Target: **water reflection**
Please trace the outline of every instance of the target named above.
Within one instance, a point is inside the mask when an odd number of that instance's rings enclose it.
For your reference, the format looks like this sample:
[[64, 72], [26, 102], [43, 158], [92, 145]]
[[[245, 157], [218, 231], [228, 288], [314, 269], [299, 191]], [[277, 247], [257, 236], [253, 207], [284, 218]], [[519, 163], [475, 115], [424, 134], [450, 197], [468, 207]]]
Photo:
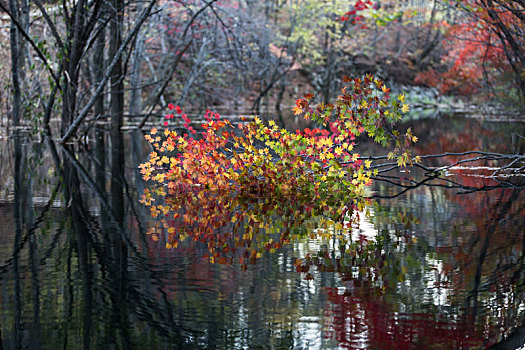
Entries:
[[[445, 231], [437, 230], [426, 219], [407, 228], [404, 223], [389, 223], [382, 212], [376, 211], [374, 219], [376, 237], [367, 253], [359, 255], [342, 255], [335, 259], [328, 259], [329, 250], [308, 261], [320, 271], [335, 270], [341, 275], [341, 287], [327, 289], [330, 301], [327, 314], [332, 325], [333, 335], [340, 343], [352, 348], [420, 348], [432, 344], [437, 348], [482, 348], [497, 342], [502, 332], [506, 334], [519, 325], [523, 317], [524, 298], [523, 291], [523, 202], [525, 198], [520, 190], [502, 190], [496, 194], [478, 193], [460, 196], [451, 196], [451, 201], [460, 200], [469, 204], [446, 208], [443, 214], [450, 225]], [[404, 197], [401, 210], [418, 211], [419, 202]], [[371, 263], [362, 264], [363, 257], [371, 259]], [[450, 220], [451, 211], [455, 218]], [[475, 213], [470, 208], [477, 208]]]
[[[14, 227], [3, 227], [2, 237], [5, 242], [13, 247], [10, 260], [5, 251], [1, 254], [7, 262], [3, 267], [2, 286], [8, 292], [3, 300], [2, 327], [3, 344], [9, 348], [102, 348], [127, 348], [138, 344], [167, 343], [175, 346], [183, 344], [187, 337], [174, 320], [172, 301], [155, 296], [162, 295], [162, 285], [144, 287], [144, 272], [151, 270], [136, 244], [130, 238], [123, 224], [123, 199], [118, 203], [107, 198], [118, 198], [117, 191], [123, 193], [124, 184], [123, 167], [111, 170], [111, 176], [121, 182], [112, 183], [111, 197], [107, 195], [102, 176], [97, 181], [89, 175], [90, 158], [85, 159], [85, 164], [79, 163], [71, 146], [59, 147], [48, 140], [48, 151], [52, 155], [54, 171], [59, 175], [55, 180], [55, 189], [35, 220], [31, 193], [34, 176], [30, 161], [39, 158], [41, 153], [23, 151], [32, 144], [21, 135], [14, 135], [14, 175], [15, 191], [14, 204], [2, 206], [3, 212], [14, 210]], [[65, 205], [53, 209], [57, 195]], [[105, 214], [97, 217], [90, 210], [97, 206], [101, 207], [97, 211]], [[160, 279], [152, 274], [153, 281]], [[141, 329], [152, 330], [144, 333]]]
[[[368, 217], [361, 213], [359, 227], [349, 235], [334, 223], [317, 219], [300, 224], [282, 217], [271, 217], [238, 226], [236, 238], [252, 232], [251, 245], [236, 244], [231, 231], [224, 227], [210, 241], [181, 240], [177, 248], [167, 249], [162, 231], [155, 236], [145, 231], [156, 224], [136, 199], [144, 187], [136, 168], [147, 152], [137, 135], [125, 135], [131, 152], [118, 168], [110, 165], [115, 156], [105, 152], [104, 143], [95, 144], [90, 151], [81, 153], [71, 146], [62, 147], [50, 141], [43, 145], [32, 143], [22, 134], [13, 136], [6, 148], [13, 168], [2, 167], [2, 187], [12, 180], [15, 191], [0, 206], [0, 279], [1, 299], [0, 334], [3, 348], [153, 348], [230, 348], [309, 348], [313, 349], [358, 348], [484, 348], [508, 336], [520, 342], [520, 326], [524, 316], [525, 198], [518, 179], [506, 186], [459, 171], [397, 195], [401, 188], [385, 182], [377, 182], [372, 189], [375, 197], [397, 197], [380, 199]], [[448, 179], [471, 188], [501, 187], [490, 191], [473, 191], [460, 195], [446, 183]], [[506, 130], [495, 130], [486, 136], [499, 141]], [[210, 263], [210, 243], [220, 254]], [[440, 138], [450, 140], [457, 129], [446, 131]]]

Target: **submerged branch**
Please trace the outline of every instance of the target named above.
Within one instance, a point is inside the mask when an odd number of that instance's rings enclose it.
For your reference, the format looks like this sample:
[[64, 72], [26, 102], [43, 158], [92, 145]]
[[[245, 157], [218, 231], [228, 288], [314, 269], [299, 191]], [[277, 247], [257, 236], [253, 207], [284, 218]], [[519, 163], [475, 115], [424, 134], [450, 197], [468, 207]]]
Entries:
[[[399, 187], [401, 192], [388, 196], [374, 195], [370, 198], [394, 198], [402, 195], [408, 191], [422, 186], [439, 187], [459, 190], [461, 194], [505, 188], [512, 188], [519, 189], [525, 187], [525, 155], [519, 154], [506, 154], [478, 151], [468, 151], [464, 152], [449, 152], [419, 156], [419, 163], [413, 158], [414, 163], [412, 168], [405, 168], [407, 175], [394, 173], [402, 170], [403, 167], [394, 162], [388, 162], [375, 164], [370, 168], [376, 172], [371, 180], [384, 182]], [[478, 186], [467, 185], [452, 179], [454, 175], [473, 177], [478, 177], [492, 181], [493, 183], [482, 183]], [[441, 160], [441, 162], [446, 163], [445, 157], [464, 157], [471, 156], [458, 160], [454, 159], [450, 164], [439, 166], [424, 165], [424, 160]], [[360, 157], [361, 160], [388, 160], [387, 156], [380, 156]], [[424, 171], [423, 177], [418, 179], [414, 168], [418, 168]], [[498, 163], [489, 165], [479, 163], [485, 163], [489, 161]], [[518, 181], [510, 181], [511, 178], [518, 179]], [[458, 171], [456, 175], [454, 171]]]
[[[489, 166], [476, 166], [476, 169], [488, 170], [495, 170], [492, 174], [487, 176], [496, 178], [499, 174], [505, 170], [509, 170], [516, 174], [524, 170], [524, 166], [518, 168], [512, 166], [517, 165], [521, 162], [525, 163], [525, 155], [521, 154], [506, 154], [478, 151], [468, 151], [464, 152], [447, 152], [439, 154], [424, 155], [412, 158], [413, 165], [431, 173], [437, 173], [449, 170], [461, 169], [462, 170], [475, 169], [474, 167], [463, 167], [459, 168], [458, 165], [463, 164], [472, 163], [480, 161], [509, 161], [504, 165], [488, 167]], [[422, 163], [422, 160], [429, 159], [439, 159], [450, 156], [459, 157], [468, 155], [478, 155], [477, 157], [473, 157], [457, 160], [451, 164], [440, 166], [428, 166]], [[385, 173], [403, 167], [394, 162], [382, 163], [373, 165], [370, 169], [378, 169], [378, 173]], [[361, 160], [385, 160], [389, 159], [387, 155], [381, 156], [365, 156], [358, 158]], [[389, 168], [383, 169], [381, 169], [387, 167]]]

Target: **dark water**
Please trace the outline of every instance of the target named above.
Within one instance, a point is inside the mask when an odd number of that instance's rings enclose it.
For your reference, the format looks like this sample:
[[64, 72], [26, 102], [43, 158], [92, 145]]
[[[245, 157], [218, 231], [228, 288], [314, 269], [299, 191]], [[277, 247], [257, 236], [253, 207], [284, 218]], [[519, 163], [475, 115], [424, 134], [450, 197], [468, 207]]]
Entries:
[[[378, 198], [368, 217], [362, 216], [359, 228], [352, 233], [357, 249], [341, 251], [333, 239], [303, 236], [250, 262], [246, 270], [236, 263], [210, 263], [206, 243], [187, 240], [174, 249], [166, 249], [164, 239], [146, 233], [155, 222], [137, 200], [144, 187], [135, 168], [149, 153], [140, 135], [125, 134], [125, 167], [111, 166], [115, 153], [97, 151], [96, 143], [65, 148], [51, 142], [36, 144], [23, 135], [0, 139], [0, 308], [1, 343], [4, 349], [101, 349], [122, 348], [166, 349], [187, 348], [232, 349], [335, 349], [339, 348], [414, 349], [485, 348], [509, 337], [523, 346], [522, 325], [525, 318], [525, 207], [524, 180], [517, 176], [497, 182], [486, 177], [493, 163], [478, 164], [478, 169], [452, 169], [444, 176], [417, 186], [407, 180], [424, 178], [415, 170], [399, 174], [395, 181], [376, 181], [369, 193]], [[420, 154], [473, 150], [513, 153], [521, 146], [512, 142], [512, 133], [525, 134], [525, 123], [483, 122], [459, 117], [412, 122], [421, 142], [415, 151]], [[362, 153], [386, 153], [362, 144]], [[278, 229], [279, 217], [263, 224]], [[408, 179], [399, 184], [399, 176]]]

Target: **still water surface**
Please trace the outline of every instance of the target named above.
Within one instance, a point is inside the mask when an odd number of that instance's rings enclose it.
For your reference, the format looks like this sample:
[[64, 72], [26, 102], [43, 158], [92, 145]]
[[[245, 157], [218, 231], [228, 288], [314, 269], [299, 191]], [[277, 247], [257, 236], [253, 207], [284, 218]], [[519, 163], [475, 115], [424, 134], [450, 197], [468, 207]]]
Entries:
[[[180, 348], [235, 349], [367, 349], [457, 349], [486, 348], [510, 336], [519, 344], [525, 342], [519, 335], [525, 316], [525, 197], [522, 178], [514, 177], [503, 183], [486, 178], [488, 163], [478, 170], [466, 169], [450, 170], [444, 177], [407, 189], [383, 180], [374, 183], [369, 193], [378, 199], [369, 216], [362, 215], [359, 228], [351, 234], [357, 250], [341, 251], [334, 240], [304, 235], [272, 252], [266, 252], [243, 268], [234, 259], [211, 264], [205, 242], [184, 241], [176, 248], [166, 250], [164, 239], [146, 233], [155, 222], [137, 200], [144, 187], [135, 168], [149, 152], [139, 135], [127, 134], [125, 176], [112, 174], [111, 155], [97, 153], [92, 143], [85, 149], [64, 149], [52, 143], [33, 143], [24, 136], [0, 139], [0, 311], [1, 344], [4, 349], [112, 349], [175, 349]], [[424, 120], [411, 123], [421, 141], [415, 152], [422, 154], [472, 150], [513, 153], [519, 145], [512, 143], [512, 133], [525, 134], [525, 123], [492, 122], [453, 117], [436, 120]], [[120, 179], [124, 200], [117, 204], [109, 190], [112, 175]], [[276, 231], [290, 229], [275, 217], [264, 224]], [[414, 169], [396, 176], [416, 179], [424, 177]], [[362, 144], [362, 153], [386, 153]]]

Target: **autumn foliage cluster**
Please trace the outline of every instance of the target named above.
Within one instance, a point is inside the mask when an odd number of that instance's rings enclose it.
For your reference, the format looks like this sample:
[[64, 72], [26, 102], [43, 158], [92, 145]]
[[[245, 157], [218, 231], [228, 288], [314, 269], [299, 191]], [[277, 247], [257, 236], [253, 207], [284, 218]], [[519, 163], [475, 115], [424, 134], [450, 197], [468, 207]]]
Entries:
[[444, 49], [442, 61], [446, 66], [446, 70], [441, 72], [431, 69], [420, 73], [416, 79], [416, 83], [424, 83], [428, 85], [437, 87], [442, 93], [452, 93], [466, 95], [477, 93], [490, 86], [499, 86], [506, 81], [515, 81], [518, 88], [525, 94], [525, 60], [525, 23], [523, 17], [525, 6], [522, 2], [512, 1], [457, 0], [449, 2], [454, 5], [461, 17], [455, 22], [442, 21], [434, 24], [445, 32]]
[[[369, 0], [365, 1], [359, 0], [352, 6], [352, 9], [344, 14], [340, 19], [342, 21], [351, 21], [352, 24], [357, 24], [361, 23], [365, 20], [365, 16], [359, 13], [373, 6], [372, 1]], [[362, 30], [366, 28], [366, 25], [363, 23], [361, 26]]]
[[[277, 216], [301, 223], [313, 217], [323, 216], [350, 229], [355, 215], [369, 204], [364, 188], [370, 183], [374, 172], [370, 170], [371, 161], [362, 159], [354, 150], [356, 137], [365, 134], [384, 145], [393, 143], [395, 150], [389, 155], [396, 158], [401, 166], [412, 160], [405, 146], [418, 140], [409, 129], [406, 134], [401, 134], [392, 127], [408, 109], [403, 94], [390, 100], [390, 92], [381, 80], [367, 76], [362, 79], [345, 78], [346, 85], [337, 100], [330, 104], [311, 105], [312, 93], [297, 101], [293, 112], [315, 122], [319, 127], [291, 132], [278, 126], [271, 120], [267, 125], [260, 119], [235, 126], [215, 113], [208, 111], [198, 133], [190, 127], [188, 118], [179, 107], [171, 106], [185, 122], [185, 133], [167, 127], [162, 131], [155, 128], [146, 137], [153, 147], [149, 160], [140, 166], [144, 179], [155, 182], [144, 194], [142, 202], [150, 206], [153, 217], [160, 217], [161, 226], [154, 234], [154, 239], [164, 238], [168, 248], [177, 246], [179, 241], [189, 238], [206, 242], [217, 258], [216, 246], [224, 246], [240, 227], [245, 232], [234, 239], [246, 246], [252, 246], [254, 228], [264, 228], [268, 217]], [[281, 242], [268, 240], [258, 247], [275, 248], [289, 238], [282, 236]], [[169, 113], [167, 121], [175, 116]], [[251, 253], [258, 254], [255, 246]]]

